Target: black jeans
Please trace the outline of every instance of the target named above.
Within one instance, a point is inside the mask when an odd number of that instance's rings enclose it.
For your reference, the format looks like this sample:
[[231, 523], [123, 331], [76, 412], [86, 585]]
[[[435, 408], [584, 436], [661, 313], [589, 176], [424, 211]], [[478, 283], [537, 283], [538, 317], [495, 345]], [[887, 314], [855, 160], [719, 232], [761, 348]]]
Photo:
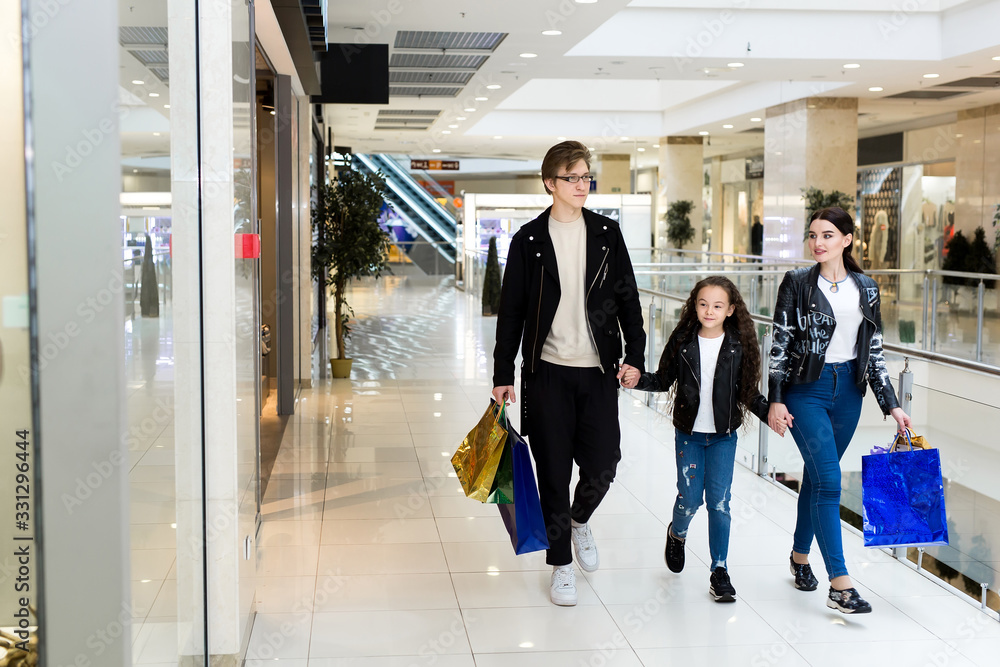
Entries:
[[[617, 465], [621, 457], [618, 412], [618, 383], [612, 370], [604, 373], [598, 368], [581, 368], [556, 365], [541, 361], [537, 371], [526, 379], [526, 391], [530, 398], [528, 410], [531, 427], [528, 439], [537, 470], [539, 495], [550, 545], [545, 562], [557, 566], [573, 563], [570, 532], [571, 519], [585, 524], [605, 496], [615, 476]], [[580, 473], [571, 507], [569, 490], [574, 462], [580, 467]]]

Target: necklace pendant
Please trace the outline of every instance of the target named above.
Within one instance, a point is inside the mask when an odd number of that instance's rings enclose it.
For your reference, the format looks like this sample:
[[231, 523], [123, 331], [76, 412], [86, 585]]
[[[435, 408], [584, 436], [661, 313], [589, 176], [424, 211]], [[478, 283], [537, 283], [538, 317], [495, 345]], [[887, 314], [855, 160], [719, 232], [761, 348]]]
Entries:
[[835, 293], [839, 292], [839, 288], [838, 283], [831, 283], [830, 290], [830, 292]]

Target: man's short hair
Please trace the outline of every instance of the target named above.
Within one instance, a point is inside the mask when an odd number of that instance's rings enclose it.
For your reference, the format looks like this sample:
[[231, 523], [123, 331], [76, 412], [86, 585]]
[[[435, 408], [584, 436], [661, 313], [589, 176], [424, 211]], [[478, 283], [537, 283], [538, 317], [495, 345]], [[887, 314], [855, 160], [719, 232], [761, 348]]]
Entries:
[[551, 147], [547, 152], [542, 162], [541, 171], [543, 186], [547, 194], [553, 193], [545, 183], [546, 179], [554, 179], [563, 168], [568, 168], [582, 159], [586, 164], [589, 171], [591, 164], [591, 154], [586, 145], [577, 141], [565, 141]]

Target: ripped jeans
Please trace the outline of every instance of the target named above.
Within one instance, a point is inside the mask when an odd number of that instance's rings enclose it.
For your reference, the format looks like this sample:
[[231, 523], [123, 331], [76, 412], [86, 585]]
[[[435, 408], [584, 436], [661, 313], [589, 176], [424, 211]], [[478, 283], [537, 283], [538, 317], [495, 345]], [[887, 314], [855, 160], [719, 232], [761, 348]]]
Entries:
[[731, 524], [730, 504], [737, 440], [737, 432], [714, 434], [700, 433], [686, 434], [676, 429], [675, 442], [678, 494], [673, 508], [672, 531], [677, 537], [685, 538], [692, 518], [704, 499], [707, 504], [709, 544], [712, 570], [718, 567], [726, 568]]

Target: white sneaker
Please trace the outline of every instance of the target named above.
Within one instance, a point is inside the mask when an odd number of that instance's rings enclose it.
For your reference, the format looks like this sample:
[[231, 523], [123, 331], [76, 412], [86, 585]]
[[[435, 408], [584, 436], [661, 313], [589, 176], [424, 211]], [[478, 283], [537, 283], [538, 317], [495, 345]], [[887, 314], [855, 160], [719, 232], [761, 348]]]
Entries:
[[588, 572], [592, 572], [598, 569], [599, 565], [599, 556], [593, 536], [588, 524], [579, 524], [573, 521], [571, 531], [573, 545], [577, 560], [584, 571]]
[[554, 567], [551, 580], [550, 593], [550, 599], [552, 603], [562, 606], [576, 606], [578, 597], [575, 582], [575, 572], [572, 565]]

